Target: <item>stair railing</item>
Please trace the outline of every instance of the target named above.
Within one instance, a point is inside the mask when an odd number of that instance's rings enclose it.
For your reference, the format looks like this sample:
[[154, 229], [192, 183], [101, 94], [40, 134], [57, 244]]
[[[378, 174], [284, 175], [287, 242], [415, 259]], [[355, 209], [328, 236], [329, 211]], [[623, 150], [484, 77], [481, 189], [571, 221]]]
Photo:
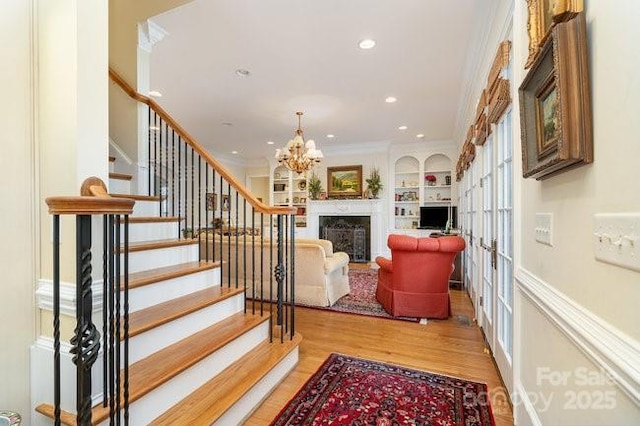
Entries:
[[220, 262], [220, 284], [230, 287], [245, 287], [245, 313], [249, 308], [253, 314], [270, 315], [271, 324], [270, 341], [278, 338], [283, 343], [286, 336], [292, 340], [295, 332], [295, 254], [294, 249], [296, 208], [280, 206], [269, 206], [260, 201], [224, 167], [192, 136], [152, 99], [138, 93], [110, 68], [109, 77], [131, 98], [147, 106], [149, 130], [146, 149], [148, 153], [148, 195], [160, 196], [160, 215], [182, 218], [178, 238], [198, 238], [200, 246], [200, 260], [207, 262]]
[[[128, 284], [128, 259], [129, 217], [133, 210], [134, 200], [110, 197], [103, 182], [98, 178], [89, 178], [82, 185], [81, 196], [51, 197], [45, 199], [53, 219], [53, 312], [54, 386], [53, 407], [44, 405], [37, 407], [37, 411], [52, 417], [55, 425], [61, 425], [60, 304], [60, 215], [71, 215], [76, 217], [76, 324], [73, 336], [70, 340], [72, 360], [76, 367], [76, 418], [74, 423], [78, 425], [91, 425], [92, 411], [92, 388], [91, 369], [99, 356], [101, 345], [103, 350], [103, 407], [109, 406], [110, 424], [119, 424], [123, 414], [124, 424], [128, 424], [129, 397], [128, 392], [128, 333], [129, 327]], [[94, 253], [92, 246], [92, 216], [103, 215], [102, 237], [103, 297], [102, 338], [92, 319], [93, 298], [92, 287], [92, 260]], [[74, 424], [67, 418], [64, 423]]]

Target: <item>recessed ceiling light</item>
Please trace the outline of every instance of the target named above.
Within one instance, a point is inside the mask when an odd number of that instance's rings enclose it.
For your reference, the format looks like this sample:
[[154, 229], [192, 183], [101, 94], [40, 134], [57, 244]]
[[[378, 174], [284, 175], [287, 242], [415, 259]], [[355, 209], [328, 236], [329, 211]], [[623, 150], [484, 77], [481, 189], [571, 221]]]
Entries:
[[245, 69], [237, 69], [235, 72], [238, 76], [243, 77], [248, 77], [251, 75], [250, 71], [249, 71]]
[[238, 151], [235, 150], [230, 153], [234, 154], [238, 154]]
[[426, 136], [423, 134], [417, 134], [416, 137], [419, 138], [423, 138]]
[[333, 134], [327, 134], [327, 138], [333, 138], [336, 136]]
[[397, 98], [390, 96], [385, 99], [385, 102], [390, 103], [395, 103], [397, 100]]
[[272, 145], [274, 145], [274, 142], [272, 141], [268, 141], [267, 144]]
[[156, 97], [162, 97], [162, 93], [159, 92], [154, 90], [149, 92], [149, 96]]
[[370, 49], [374, 47], [376, 43], [374, 40], [370, 39], [364, 39], [359, 42], [359, 47], [362, 49]]
[[401, 130], [407, 130], [408, 127], [405, 125], [401, 125], [403, 126], [399, 126], [398, 129]]

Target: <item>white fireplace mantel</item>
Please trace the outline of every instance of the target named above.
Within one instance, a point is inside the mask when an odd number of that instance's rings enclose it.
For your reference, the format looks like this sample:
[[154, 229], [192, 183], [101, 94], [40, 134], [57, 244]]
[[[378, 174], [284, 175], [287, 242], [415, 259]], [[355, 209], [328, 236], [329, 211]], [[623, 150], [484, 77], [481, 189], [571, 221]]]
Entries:
[[383, 204], [382, 200], [376, 199], [358, 199], [354, 200], [344, 199], [339, 200], [329, 200], [309, 201], [307, 207], [307, 223], [308, 235], [312, 238], [319, 238], [319, 216], [369, 216], [371, 229], [371, 253], [372, 261], [377, 256], [385, 253], [385, 249], [382, 245], [386, 243], [383, 233]]

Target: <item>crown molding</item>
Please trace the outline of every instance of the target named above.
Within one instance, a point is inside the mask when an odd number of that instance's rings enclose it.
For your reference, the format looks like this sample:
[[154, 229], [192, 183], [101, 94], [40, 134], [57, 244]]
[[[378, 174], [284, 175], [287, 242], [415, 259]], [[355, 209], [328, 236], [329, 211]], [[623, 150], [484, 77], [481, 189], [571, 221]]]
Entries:
[[325, 157], [334, 156], [340, 156], [354, 154], [358, 154], [380, 152], [388, 152], [391, 142], [387, 141], [380, 141], [378, 142], [371, 142], [359, 144], [350, 144], [335, 146], [321, 146], [319, 147], [322, 151]]
[[169, 33], [157, 24], [152, 21], [148, 19], [142, 22], [138, 23], [138, 47], [146, 52], [151, 53], [153, 46], [159, 42], [163, 40], [163, 38], [169, 34]]

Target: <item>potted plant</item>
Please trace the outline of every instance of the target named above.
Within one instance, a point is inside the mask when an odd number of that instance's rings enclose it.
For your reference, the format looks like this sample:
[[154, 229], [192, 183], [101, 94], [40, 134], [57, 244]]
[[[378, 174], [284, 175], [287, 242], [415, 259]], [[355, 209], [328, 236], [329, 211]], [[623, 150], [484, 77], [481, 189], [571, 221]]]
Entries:
[[370, 172], [370, 176], [365, 180], [368, 186], [368, 190], [371, 194], [372, 198], [377, 199], [379, 193], [383, 188], [384, 186], [381, 179], [378, 168], [373, 168]]
[[194, 238], [194, 235], [193, 228], [184, 228], [183, 230], [182, 228], [183, 237], [186, 239], [190, 239]]
[[436, 176], [431, 174], [425, 176], [425, 180], [426, 180], [428, 186], [435, 186], [436, 184]]
[[320, 178], [313, 172], [309, 179], [307, 187], [308, 189], [309, 195], [312, 200], [317, 200], [319, 195], [322, 190], [322, 184]]

